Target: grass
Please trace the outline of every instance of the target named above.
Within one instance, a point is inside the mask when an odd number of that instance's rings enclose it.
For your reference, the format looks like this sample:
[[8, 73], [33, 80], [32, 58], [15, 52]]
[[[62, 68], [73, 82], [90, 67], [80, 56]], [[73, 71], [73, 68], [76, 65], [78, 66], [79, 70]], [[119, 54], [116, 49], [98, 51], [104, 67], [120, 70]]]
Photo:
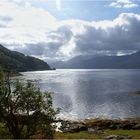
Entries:
[[114, 134], [115, 135], [125, 135], [132, 136], [133, 139], [140, 139], [140, 130], [108, 130], [107, 129], [106, 134], [110, 135]]
[[3, 123], [0, 123], [0, 139], [7, 139], [11, 138], [11, 136], [8, 132]]
[[[139, 140], [140, 138], [140, 130], [124, 130], [118, 129], [120, 130], [108, 130], [93, 132], [84, 131], [72, 133], [66, 133], [56, 132], [54, 138], [57, 139], [102, 139], [106, 137], [106, 136], [113, 135], [124, 135], [131, 136], [133, 140], [134, 139], [138, 139]], [[4, 139], [11, 138], [11, 137], [6, 130], [3, 124], [1, 122], [0, 124], [0, 139]]]
[[[69, 132], [66, 133], [56, 132], [54, 136], [54, 139], [102, 139], [108, 136], [112, 135], [116, 135], [131, 136], [132, 138], [133, 139], [140, 140], [140, 130], [125, 130], [119, 129], [115, 130], [111, 130], [103, 129], [105, 130], [101, 130], [93, 132], [84, 131], [71, 133]], [[3, 123], [0, 123], [0, 139], [10, 139], [11, 137], [7, 130], [6, 129]]]
[[64, 133], [56, 132], [55, 137], [55, 139], [102, 139], [106, 137], [106, 136], [113, 135], [121, 135], [125, 136], [123, 135], [131, 136], [133, 140], [134, 139], [140, 139], [140, 130], [104, 130], [103, 132], [95, 133], [90, 133], [86, 131], [75, 133]]
[[53, 138], [58, 139], [100, 139], [104, 136], [101, 134], [100, 136], [96, 134], [92, 134], [85, 131], [85, 132], [70, 133], [64, 133], [56, 132], [55, 137]]

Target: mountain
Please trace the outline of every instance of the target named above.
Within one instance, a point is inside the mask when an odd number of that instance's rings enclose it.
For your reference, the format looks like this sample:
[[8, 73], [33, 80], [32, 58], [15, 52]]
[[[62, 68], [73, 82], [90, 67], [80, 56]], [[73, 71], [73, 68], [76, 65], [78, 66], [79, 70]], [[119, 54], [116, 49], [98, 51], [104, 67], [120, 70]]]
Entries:
[[29, 71], [44, 70], [49, 70], [51, 69], [49, 65], [45, 62], [41, 60], [30, 56], [26, 56], [23, 54], [15, 51], [11, 51], [1, 45], [0, 46], [0, 66], [5, 68], [6, 69], [14, 70], [19, 71]]
[[53, 64], [51, 65], [57, 68], [62, 68], [79, 69], [139, 69], [140, 67], [140, 51], [139, 51], [135, 53], [130, 55], [120, 56], [102, 56], [84, 55], [80, 55], [73, 58], [67, 61], [60, 61]]

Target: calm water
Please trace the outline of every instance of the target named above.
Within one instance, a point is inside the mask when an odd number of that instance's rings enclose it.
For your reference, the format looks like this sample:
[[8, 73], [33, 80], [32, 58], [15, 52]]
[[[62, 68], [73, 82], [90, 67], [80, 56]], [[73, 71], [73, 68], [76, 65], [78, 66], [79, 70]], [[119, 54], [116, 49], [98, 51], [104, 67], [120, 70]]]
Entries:
[[44, 71], [28, 72], [22, 73], [25, 75], [19, 78], [24, 79], [38, 80], [40, 84], [41, 89], [44, 90], [53, 91], [54, 93], [53, 95], [54, 105], [61, 108], [61, 112], [59, 116], [62, 117], [71, 119], [74, 118], [82, 119], [85, 118], [102, 117], [117, 118], [123, 118], [140, 116], [140, 95], [133, 94], [132, 92], [140, 90], [140, 70], [94, 70], [67, 70], [61, 69], [63, 70], [49, 71]]

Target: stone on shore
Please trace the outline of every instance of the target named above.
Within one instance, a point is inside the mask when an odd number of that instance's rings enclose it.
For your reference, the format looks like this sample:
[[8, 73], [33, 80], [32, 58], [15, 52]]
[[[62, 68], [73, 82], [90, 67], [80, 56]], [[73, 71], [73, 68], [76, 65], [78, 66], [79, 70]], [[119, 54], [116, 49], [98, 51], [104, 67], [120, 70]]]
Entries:
[[106, 137], [102, 140], [119, 140], [126, 139], [124, 140], [131, 139], [131, 137], [126, 135], [125, 136], [119, 135], [111, 135]]

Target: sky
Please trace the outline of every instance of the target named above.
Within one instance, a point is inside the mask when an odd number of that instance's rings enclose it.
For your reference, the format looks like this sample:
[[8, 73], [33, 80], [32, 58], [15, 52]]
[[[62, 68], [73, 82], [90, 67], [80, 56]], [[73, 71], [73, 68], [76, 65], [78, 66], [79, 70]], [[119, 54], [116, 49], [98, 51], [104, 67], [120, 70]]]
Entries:
[[0, 0], [0, 43], [9, 49], [21, 52], [26, 55], [30, 55], [51, 63], [52, 62], [62, 60], [67, 60], [79, 55], [122, 55], [130, 54], [140, 50], [140, 0]]

